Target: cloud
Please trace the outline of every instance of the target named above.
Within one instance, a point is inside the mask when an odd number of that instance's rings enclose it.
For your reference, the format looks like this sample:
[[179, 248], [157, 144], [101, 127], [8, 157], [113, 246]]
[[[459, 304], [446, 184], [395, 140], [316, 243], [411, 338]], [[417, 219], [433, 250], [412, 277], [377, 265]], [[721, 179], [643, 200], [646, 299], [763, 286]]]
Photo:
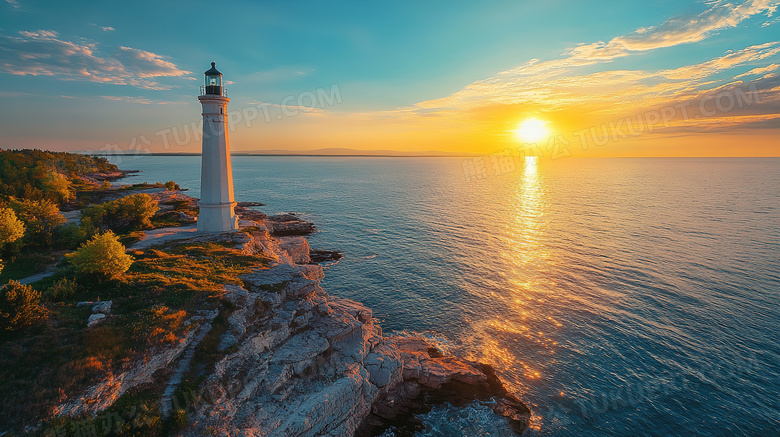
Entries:
[[656, 27], [640, 28], [630, 34], [614, 38], [607, 43], [601, 42], [580, 45], [571, 50], [569, 54], [572, 59], [593, 61], [598, 60], [609, 60], [635, 53], [701, 41], [710, 35], [725, 29], [735, 27], [740, 23], [754, 15], [763, 14], [770, 16], [776, 11], [779, 2], [775, 0], [749, 0], [736, 6], [722, 1], [715, 1], [710, 8], [694, 16], [684, 16], [672, 18]]
[[757, 76], [766, 73], [770, 73], [779, 68], [780, 64], [773, 64], [775, 63], [762, 67], [758, 67], [751, 70], [745, 73], [735, 76], [735, 78], [741, 78], [746, 76], [755, 75]]
[[21, 4], [16, 0], [6, 0], [6, 1], [12, 8], [17, 10], [21, 10]]
[[109, 32], [110, 31], [115, 31], [115, 28], [110, 26], [100, 26], [100, 29], [103, 31]]
[[[433, 117], [437, 112], [457, 117], [457, 112], [498, 105], [521, 105], [534, 111], [554, 111], [586, 106], [589, 111], [615, 112], [670, 101], [681, 96], [690, 96], [723, 82], [723, 77], [714, 78], [720, 73], [752, 63], [766, 63], [780, 54], [780, 42], [771, 42], [747, 47], [701, 63], [654, 71], [636, 70], [610, 70], [584, 73], [582, 67], [600, 63], [605, 64], [613, 59], [651, 50], [699, 41], [723, 29], [734, 27], [752, 15], [761, 14], [772, 15], [778, 6], [778, 1], [750, 0], [736, 6], [719, 1], [709, 3], [708, 9], [696, 15], [672, 18], [656, 27], [640, 28], [628, 35], [616, 37], [605, 43], [583, 44], [564, 54], [562, 58], [543, 62], [533, 59], [519, 66], [469, 84], [463, 89], [443, 98], [420, 102], [410, 107], [401, 108], [390, 113], [405, 117], [416, 116]], [[758, 74], [772, 71], [772, 66], [758, 68], [733, 78], [737, 79], [749, 74]]]
[[613, 110], [641, 102], [670, 98], [681, 93], [692, 92], [702, 87], [711, 86], [712, 75], [751, 63], [764, 61], [780, 55], [780, 42], [772, 42], [748, 47], [704, 62], [675, 68], [652, 71], [640, 70], [611, 70], [582, 74], [573, 68], [540, 70], [534, 62], [511, 73], [501, 73], [493, 77], [472, 83], [462, 90], [444, 98], [421, 102], [409, 108], [402, 108], [399, 112], [412, 112], [429, 116], [431, 111], [463, 109], [499, 104], [511, 105], [526, 104], [549, 110], [554, 110], [584, 103], [593, 108], [601, 104]]
[[182, 103], [184, 102], [164, 101], [156, 101], [145, 98], [134, 97], [130, 96], [101, 96], [99, 97], [106, 100], [126, 102], [128, 103], [145, 104], [173, 104]]
[[173, 63], [164, 59], [161, 55], [138, 49], [122, 46], [109, 56], [99, 52], [97, 43], [78, 43], [61, 39], [57, 32], [49, 30], [19, 32], [19, 36], [0, 35], [0, 71], [16, 75], [51, 76], [65, 80], [78, 80], [134, 86], [147, 89], [171, 89], [170, 85], [162, 84], [152, 79], [159, 78], [184, 77], [192, 73], [180, 69]]

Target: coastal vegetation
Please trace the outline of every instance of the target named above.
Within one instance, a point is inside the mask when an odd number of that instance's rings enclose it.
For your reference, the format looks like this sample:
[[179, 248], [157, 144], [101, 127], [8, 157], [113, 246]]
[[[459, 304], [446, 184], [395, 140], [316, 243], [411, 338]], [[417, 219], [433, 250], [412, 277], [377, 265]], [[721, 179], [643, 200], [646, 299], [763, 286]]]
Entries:
[[74, 252], [66, 255], [66, 260], [74, 267], [78, 274], [85, 276], [98, 276], [108, 279], [113, 279], [118, 277], [125, 273], [130, 267], [133, 261], [132, 257], [126, 254], [125, 246], [120, 243], [116, 235], [112, 231], [108, 231], [101, 234], [96, 235]]
[[9, 331], [15, 331], [35, 324], [45, 317], [47, 311], [40, 306], [41, 293], [28, 286], [15, 281], [11, 281], [0, 289], [0, 330]]
[[[146, 351], [177, 344], [192, 327], [183, 323], [196, 314], [196, 309], [213, 308], [222, 313], [229, 310], [220, 296], [224, 283], [240, 284], [238, 276], [267, 265], [269, 261], [265, 256], [243, 253], [230, 242], [184, 242], [125, 253], [115, 236], [107, 232], [92, 239], [69, 259], [70, 266], [54, 277], [32, 284], [36, 288], [14, 284], [9, 286], [18, 294], [2, 301], [0, 315], [24, 313], [15, 324], [17, 328], [0, 333], [0, 396], [8, 403], [0, 418], [2, 423], [18, 423], [23, 419], [33, 417], [46, 418], [63, 393], [76, 393], [108, 372], [121, 372], [122, 366], [142, 357]], [[124, 395], [112, 409], [129, 403], [144, 412], [128, 422], [125, 431], [114, 429], [105, 434], [99, 419], [89, 423], [101, 432], [97, 435], [165, 435], [170, 424], [161, 419], [158, 405], [161, 394], [159, 384], [146, 384]], [[90, 257], [102, 252], [95, 247], [105, 245], [121, 262], [115, 273], [86, 274], [77, 270], [82, 260], [91, 268], [97, 266]], [[78, 302], [109, 300], [113, 302], [111, 314], [104, 323], [88, 328], [85, 322], [90, 315], [90, 307], [79, 307]], [[51, 419], [42, 431], [61, 429], [64, 435], [73, 436], [88, 417]], [[216, 357], [216, 336], [220, 326], [216, 319], [215, 333], [206, 339], [197, 352], [198, 363], [206, 365]], [[21, 359], [26, 366], [15, 366]], [[84, 248], [91, 248], [87, 257]], [[132, 264], [126, 264], [132, 255]]]
[[96, 185], [86, 176], [90, 174], [118, 172], [117, 166], [109, 163], [105, 158], [61, 152], [54, 152], [34, 149], [23, 149], [21, 150], [0, 150], [0, 194], [0, 198], [15, 198], [31, 200], [41, 200], [45, 199], [61, 205], [74, 197], [77, 190]]
[[[0, 274], [0, 396], [4, 401], [0, 424], [19, 425], [33, 417], [48, 424], [32, 434], [78, 435], [85, 418], [65, 419], [52, 417], [53, 409], [66, 393], [75, 393], [106, 374], [116, 372], [153, 349], [178, 343], [193, 328], [184, 322], [194, 315], [195, 308], [213, 308], [223, 314], [229, 313], [220, 297], [223, 283], [240, 283], [238, 276], [270, 262], [264, 255], [243, 253], [234, 242], [188, 242], [127, 251], [126, 246], [142, 237], [144, 230], [192, 222], [198, 211], [192, 199], [175, 193], [181, 188], [174, 182], [112, 186], [107, 180], [125, 175], [102, 158], [34, 150], [4, 151], [0, 151], [0, 253], [7, 264]], [[107, 411], [131, 404], [140, 413], [100, 435], [166, 435], [172, 422], [162, 421], [159, 410], [160, 386], [153, 384], [129, 391]], [[111, 300], [110, 313], [88, 328], [87, 320], [94, 315], [93, 304]], [[198, 360], [206, 361], [215, 354], [215, 340], [211, 334], [198, 350]], [[16, 280], [47, 269], [51, 274], [26, 286]], [[183, 420], [179, 411], [172, 420]]]
[[187, 201], [166, 200], [165, 211], [161, 211], [158, 202], [142, 190], [162, 190], [175, 191], [180, 189], [174, 181], [126, 185], [113, 187], [110, 182], [127, 175], [104, 158], [75, 154], [24, 149], [20, 150], [0, 150], [0, 285], [12, 279], [20, 279], [50, 269], [67, 253], [76, 249], [95, 236], [110, 231], [114, 232], [123, 244], [129, 244], [140, 239], [139, 231], [164, 226], [177, 226], [197, 216], [197, 209]]

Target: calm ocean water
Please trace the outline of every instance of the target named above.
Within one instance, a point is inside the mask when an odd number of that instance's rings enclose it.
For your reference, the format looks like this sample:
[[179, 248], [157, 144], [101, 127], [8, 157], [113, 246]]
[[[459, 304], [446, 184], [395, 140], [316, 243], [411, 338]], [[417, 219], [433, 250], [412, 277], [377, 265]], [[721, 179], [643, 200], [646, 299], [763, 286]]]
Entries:
[[[325, 290], [334, 294], [366, 303], [385, 329], [429, 334], [450, 351], [493, 364], [507, 384], [534, 412], [531, 436], [731, 435], [770, 436], [780, 429], [780, 228], [780, 159], [564, 159], [553, 163], [528, 160], [515, 171], [468, 182], [458, 158], [237, 157], [233, 158], [236, 200], [264, 202], [266, 213], [294, 211], [315, 222], [320, 231], [309, 239], [314, 248], [343, 250], [345, 259], [326, 268]], [[460, 409], [438, 407], [425, 417], [429, 430], [423, 435], [506, 435], [507, 429], [482, 404]], [[120, 168], [143, 170], [127, 182], [174, 180], [198, 197], [200, 157], [121, 157]]]

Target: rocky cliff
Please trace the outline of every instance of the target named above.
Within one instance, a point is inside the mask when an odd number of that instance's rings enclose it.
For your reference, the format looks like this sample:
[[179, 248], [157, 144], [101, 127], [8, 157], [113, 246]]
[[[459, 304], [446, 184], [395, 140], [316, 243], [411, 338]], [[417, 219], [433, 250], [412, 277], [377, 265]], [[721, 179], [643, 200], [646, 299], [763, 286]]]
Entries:
[[[413, 433], [416, 425], [412, 415], [438, 402], [464, 403], [476, 399], [493, 399], [490, 404], [496, 413], [506, 417], [515, 432], [520, 433], [526, 428], [530, 413], [526, 406], [505, 391], [490, 367], [456, 357], [443, 355], [423, 337], [385, 336], [369, 309], [357, 302], [329, 295], [319, 286], [324, 272], [320, 265], [310, 263], [310, 248], [304, 237], [291, 235], [296, 228], [308, 232], [313, 229], [310, 225], [296, 224], [294, 216], [256, 222], [243, 221], [251, 232], [194, 238], [237, 241], [242, 251], [262, 254], [274, 260], [268, 268], [259, 268], [241, 277], [243, 285], [226, 285], [222, 298], [231, 308], [227, 329], [219, 337], [220, 356], [211, 367], [201, 369], [196, 392], [189, 397], [176, 391], [184, 372], [190, 371], [188, 354], [208, 330], [216, 314], [214, 308], [204, 308], [187, 337], [175, 348], [150, 353], [148, 359], [129, 366], [122, 375], [113, 377], [94, 386], [62, 405], [58, 412], [63, 415], [97, 413], [135, 384], [151, 381], [156, 370], [174, 368], [160, 403], [163, 414], [187, 414], [179, 434], [187, 436], [217, 435], [230, 436], [332, 436], [375, 435], [391, 425], [409, 434]], [[274, 227], [284, 236], [272, 235]]]

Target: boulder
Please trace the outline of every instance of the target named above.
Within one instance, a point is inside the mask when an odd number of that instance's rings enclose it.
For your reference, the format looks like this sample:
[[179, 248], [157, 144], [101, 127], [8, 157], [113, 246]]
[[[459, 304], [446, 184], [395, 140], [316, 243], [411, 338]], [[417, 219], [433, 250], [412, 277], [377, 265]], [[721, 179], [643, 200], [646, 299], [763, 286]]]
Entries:
[[98, 301], [93, 304], [92, 308], [92, 312], [96, 314], [100, 313], [103, 314], [110, 314], [112, 307], [112, 301]]
[[313, 233], [316, 229], [314, 225], [292, 214], [278, 214], [280, 215], [270, 216], [265, 220], [265, 224], [273, 236], [307, 235]]
[[92, 314], [88, 319], [87, 323], [87, 327], [92, 327], [103, 321], [106, 317], [106, 315], [101, 313], [95, 313], [97, 314]]

